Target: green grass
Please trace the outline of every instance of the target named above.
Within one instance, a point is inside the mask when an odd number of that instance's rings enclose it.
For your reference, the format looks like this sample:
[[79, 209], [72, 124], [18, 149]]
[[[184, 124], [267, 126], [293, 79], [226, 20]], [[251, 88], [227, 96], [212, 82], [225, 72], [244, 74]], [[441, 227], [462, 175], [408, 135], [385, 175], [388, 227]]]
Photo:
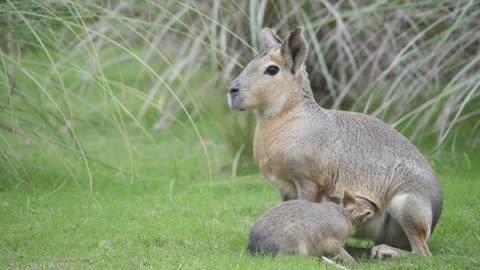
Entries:
[[[208, 163], [197, 136], [185, 116], [178, 116], [170, 127], [158, 130], [150, 128], [156, 110], [149, 110], [139, 124], [129, 118], [129, 114], [139, 109], [144, 99], [121, 87], [111, 89], [107, 98], [95, 91], [80, 96], [75, 88], [70, 89], [68, 100], [76, 105], [72, 107], [76, 136], [81, 143], [90, 171], [86, 170], [84, 160], [61, 122], [51, 118], [54, 113], [45, 114], [52, 126], [45, 127], [34, 112], [35, 108], [51, 109], [47, 100], [35, 100], [35, 86], [21, 76], [13, 103], [19, 109], [11, 115], [20, 117], [21, 123], [34, 120], [36, 125], [19, 128], [18, 132], [5, 132], [0, 135], [4, 148], [15, 154], [12, 171], [19, 173], [14, 177], [3, 169], [0, 173], [0, 268], [56, 268], [131, 269], [146, 268], [255, 269], [328, 268], [324, 262], [300, 256], [277, 257], [250, 256], [246, 251], [249, 228], [260, 215], [280, 201], [276, 189], [259, 175], [251, 157], [239, 161], [238, 168], [240, 177], [231, 177], [231, 169], [234, 158], [229, 147], [230, 135], [236, 137], [229, 129], [235, 118], [246, 119], [252, 115], [227, 110], [223, 93], [200, 96], [197, 101], [202, 107], [201, 115], [194, 119], [209, 150], [213, 173], [213, 182], [209, 180]], [[455, 147], [445, 147], [442, 152], [433, 152], [429, 157], [440, 178], [445, 195], [445, 208], [437, 228], [429, 242], [434, 258], [409, 257], [376, 261], [369, 260], [366, 252], [353, 254], [359, 262], [357, 269], [389, 269], [406, 268], [429, 269], [459, 269], [480, 267], [477, 253], [480, 248], [480, 189], [478, 182], [480, 175], [478, 149], [471, 149], [463, 154], [463, 142], [460, 138]], [[104, 73], [107, 78], [121, 77], [129, 71], [127, 66]], [[433, 138], [418, 145], [427, 154], [436, 144]], [[117, 110], [107, 102], [116, 99], [129, 110]], [[62, 100], [62, 92], [49, 91], [55, 101]], [[30, 97], [36, 106], [29, 106], [19, 96]], [[37, 72], [37, 77], [42, 78], [42, 71], [33, 69], [26, 61], [24, 67]], [[67, 85], [72, 85], [73, 76], [63, 78]], [[42, 62], [41, 58], [31, 56], [31, 63]], [[97, 84], [93, 84], [94, 89], [101, 89]], [[89, 181], [92, 176], [92, 193]], [[362, 247], [370, 244], [361, 242]], [[15, 179], [26, 180], [17, 183]]]
[[[89, 194], [86, 181], [82, 181], [79, 187], [68, 182], [62, 186], [65, 175], [57, 175], [40, 169], [32, 170], [37, 183], [34, 191], [23, 186], [0, 192], [0, 268], [91, 268], [134, 269], [143, 268], [256, 269], [327, 268], [324, 262], [300, 256], [276, 257], [250, 256], [246, 251], [249, 228], [262, 213], [279, 202], [279, 197], [274, 187], [257, 174], [233, 178], [220, 171], [232, 161], [227, 150], [221, 147], [211, 147], [215, 171], [215, 178], [210, 188], [205, 160], [195, 135], [178, 132], [183, 128], [174, 126], [172, 130], [154, 133], [155, 143], [145, 139], [141, 132], [129, 129], [130, 138], [135, 145], [136, 176], [133, 180], [129, 175], [94, 163], [92, 167], [95, 177], [93, 192]], [[480, 267], [478, 252], [480, 248], [480, 196], [478, 155], [467, 154], [463, 155], [442, 152], [430, 158], [439, 176], [445, 195], [445, 208], [439, 223], [429, 243], [434, 258], [409, 257], [379, 261], [368, 260], [365, 253], [354, 254], [359, 261], [357, 269], [396, 269], [400, 268], [433, 269], [472, 269]], [[119, 168], [125, 160], [125, 150], [121, 139], [115, 137], [111, 131], [105, 130], [83, 142], [90, 149], [97, 149], [96, 157], [104, 153]], [[38, 153], [48, 150], [39, 146], [30, 150], [29, 162], [32, 164], [46, 158]], [[209, 133], [204, 130], [206, 137], [220, 143], [219, 132], [213, 125]]]

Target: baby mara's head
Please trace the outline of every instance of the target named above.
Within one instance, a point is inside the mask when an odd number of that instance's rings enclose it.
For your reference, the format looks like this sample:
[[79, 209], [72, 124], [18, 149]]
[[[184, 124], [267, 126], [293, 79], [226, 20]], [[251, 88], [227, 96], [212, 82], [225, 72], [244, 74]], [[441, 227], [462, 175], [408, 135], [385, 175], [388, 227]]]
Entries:
[[345, 213], [351, 222], [353, 227], [356, 228], [360, 225], [364, 223], [375, 215], [376, 209], [376, 205], [368, 199], [361, 197], [357, 197], [345, 189], [343, 197], [341, 200], [337, 198], [332, 197], [328, 197], [327, 200], [341, 205], [344, 209]]

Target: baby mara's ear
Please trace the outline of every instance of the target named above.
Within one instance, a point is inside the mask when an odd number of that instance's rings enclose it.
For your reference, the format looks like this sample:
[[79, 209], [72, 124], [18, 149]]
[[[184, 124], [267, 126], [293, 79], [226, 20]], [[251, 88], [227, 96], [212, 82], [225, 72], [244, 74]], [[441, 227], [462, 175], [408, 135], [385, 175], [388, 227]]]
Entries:
[[369, 219], [373, 217], [376, 211], [376, 205], [369, 200], [361, 197], [357, 197], [345, 188], [344, 195], [342, 199], [342, 205], [347, 211], [349, 213], [352, 220], [352, 225], [356, 226], [367, 221]]
[[361, 224], [365, 222], [372, 217], [373, 217], [374, 214], [372, 210], [368, 208], [365, 208], [361, 207], [363, 208], [358, 208], [353, 211], [352, 220], [352, 224], [357, 225]]
[[342, 200], [342, 204], [344, 208], [345, 207], [353, 205], [356, 203], [356, 199], [354, 195], [349, 191], [346, 189], [345, 188], [344, 193]]

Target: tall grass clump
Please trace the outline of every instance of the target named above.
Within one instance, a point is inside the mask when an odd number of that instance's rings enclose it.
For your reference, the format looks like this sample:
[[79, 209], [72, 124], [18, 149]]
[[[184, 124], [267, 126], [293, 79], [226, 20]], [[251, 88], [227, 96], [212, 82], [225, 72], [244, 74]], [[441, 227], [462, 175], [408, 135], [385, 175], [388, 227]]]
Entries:
[[[0, 2], [0, 39], [2, 71], [0, 78], [1, 93], [0, 142], [2, 187], [25, 185], [35, 189], [35, 179], [44, 174], [56, 179], [58, 186], [70, 181], [89, 189], [93, 187], [99, 167], [117, 171], [128, 181], [135, 181], [143, 160], [135, 149], [143, 140], [155, 145], [158, 152], [165, 151], [156, 133], [165, 131], [174, 137], [186, 132], [196, 139], [202, 164], [202, 177], [212, 180], [212, 166], [209, 151], [219, 144], [226, 144], [230, 150], [231, 161], [219, 160], [220, 166], [231, 165], [234, 176], [251, 154], [254, 119], [251, 114], [229, 113], [224, 101], [227, 84], [261, 48], [259, 33], [262, 27], [272, 27], [279, 36], [284, 36], [296, 25], [304, 25], [310, 45], [308, 68], [317, 99], [323, 107], [365, 112], [390, 123], [416, 142], [434, 139], [437, 150], [461, 136], [465, 146], [478, 145], [480, 138], [478, 130], [480, 110], [480, 4], [476, 1], [245, 1], [172, 1], [142, 1], [138, 0], [100, 1], [65, 0], [61, 1], [9, 0]], [[115, 140], [123, 149], [115, 151], [107, 145]], [[184, 155], [193, 154], [179, 137], [179, 148], [186, 148]], [[169, 130], [174, 125], [180, 126], [178, 130]], [[219, 136], [223, 141], [208, 138]]]
[[[167, 9], [170, 4], [165, 6], [141, 1], [119, 2], [91, 1], [4, 1], [0, 3], [2, 44], [1, 57], [3, 69], [0, 84], [9, 91], [2, 92], [2, 116], [0, 120], [2, 131], [0, 147], [2, 159], [2, 188], [25, 185], [35, 189], [35, 178], [55, 178], [59, 187], [71, 179], [79, 186], [92, 190], [98, 167], [107, 168], [132, 181], [137, 177], [139, 154], [135, 154], [135, 147], [143, 141], [155, 146], [158, 152], [172, 152], [174, 148], [165, 150], [156, 137], [156, 130], [166, 129], [178, 121], [181, 133], [188, 133], [197, 138], [203, 158], [203, 178], [212, 180], [212, 170], [206, 142], [201, 133], [201, 106], [197, 101], [198, 93], [211, 88], [212, 81], [208, 79], [210, 70], [202, 67], [200, 62], [186, 61], [175, 57], [177, 53], [184, 56], [199, 54], [197, 43], [178, 45], [181, 37], [195, 39], [183, 30], [174, 29], [182, 10]], [[170, 131], [171, 136], [177, 136], [174, 131]], [[196, 150], [187, 152], [194, 155]], [[190, 85], [195, 82], [195, 89]]]
[[[462, 133], [467, 146], [478, 145], [480, 118], [480, 35], [480, 3], [476, 1], [361, 1], [302, 1], [298, 2], [284, 1], [262, 1], [255, 5], [252, 1], [237, 2], [225, 8], [225, 13], [214, 17], [225, 18], [227, 13], [237, 14], [221, 21], [223, 26], [254, 46], [249, 48], [236, 39], [230, 39], [230, 45], [218, 46], [234, 52], [233, 56], [242, 64], [254, 55], [254, 51], [261, 50], [256, 33], [263, 27], [272, 27], [280, 36], [284, 36], [296, 25], [304, 25], [310, 45], [309, 70], [313, 88], [321, 105], [328, 108], [358, 111], [370, 114], [393, 125], [415, 142], [419, 142], [427, 137], [434, 140], [437, 147], [445, 146]], [[230, 8], [246, 12], [232, 12]]]

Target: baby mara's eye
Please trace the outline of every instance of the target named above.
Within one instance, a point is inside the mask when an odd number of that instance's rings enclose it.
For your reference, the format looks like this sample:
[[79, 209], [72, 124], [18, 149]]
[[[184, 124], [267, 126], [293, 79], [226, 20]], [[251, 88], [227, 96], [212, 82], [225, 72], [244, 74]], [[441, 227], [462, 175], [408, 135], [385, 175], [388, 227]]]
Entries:
[[276, 75], [279, 71], [279, 67], [274, 65], [270, 65], [272, 66], [268, 66], [264, 73], [265, 74], [272, 75], [270, 76]]

